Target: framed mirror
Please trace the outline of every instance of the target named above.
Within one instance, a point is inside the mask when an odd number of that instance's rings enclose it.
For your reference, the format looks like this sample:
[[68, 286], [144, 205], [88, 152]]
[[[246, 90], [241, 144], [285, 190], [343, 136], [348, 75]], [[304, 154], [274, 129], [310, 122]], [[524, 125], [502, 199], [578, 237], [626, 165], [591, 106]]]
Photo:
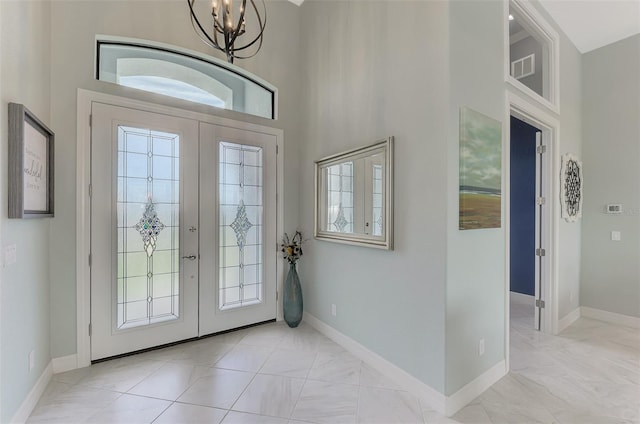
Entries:
[[379, 141], [371, 145], [328, 157], [315, 162], [315, 238], [330, 241], [393, 250], [393, 136], [385, 140]]

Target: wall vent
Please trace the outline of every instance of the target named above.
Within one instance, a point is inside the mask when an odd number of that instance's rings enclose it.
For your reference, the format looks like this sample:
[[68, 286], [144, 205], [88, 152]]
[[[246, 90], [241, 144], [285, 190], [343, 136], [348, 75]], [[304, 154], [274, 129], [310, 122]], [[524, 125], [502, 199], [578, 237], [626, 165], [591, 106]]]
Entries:
[[511, 63], [511, 75], [518, 80], [534, 74], [535, 74], [535, 53], [527, 56], [520, 59], [516, 60]]

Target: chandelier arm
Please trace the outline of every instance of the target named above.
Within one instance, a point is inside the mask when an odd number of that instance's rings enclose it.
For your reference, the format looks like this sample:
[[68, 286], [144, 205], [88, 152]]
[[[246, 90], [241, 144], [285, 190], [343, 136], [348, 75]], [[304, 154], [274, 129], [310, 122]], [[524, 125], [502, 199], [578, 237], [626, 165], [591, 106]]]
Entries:
[[245, 12], [246, 12], [246, 0], [242, 0], [242, 4], [241, 11], [237, 26], [232, 33], [232, 36], [230, 42], [232, 44], [234, 44], [236, 39], [241, 35], [242, 24], [243, 24]]
[[219, 49], [219, 45], [209, 36], [200, 23], [195, 14], [193, 7], [195, 0], [187, 0], [190, 9], [191, 21], [193, 27], [198, 36], [207, 44], [208, 44], [215, 48]]
[[217, 44], [204, 34], [199, 31], [196, 25], [192, 23], [192, 25], [197, 36], [200, 38], [203, 43], [218, 50], [221, 50], [220, 46], [217, 45]]
[[[262, 45], [263, 40], [260, 38], [258, 47], [257, 48], [252, 54], [245, 56], [235, 55], [233, 56], [239, 59], [248, 59], [254, 57], [259, 51]], [[249, 46], [245, 46], [241, 48], [239, 49], [241, 50], [246, 48]]]
[[262, 0], [264, 13], [264, 23], [261, 17], [255, 4], [254, 0], [250, 0], [253, 7], [256, 13], [259, 25], [261, 29], [259, 33], [252, 41], [245, 45], [240, 47], [235, 47], [233, 51], [239, 51], [244, 50], [250, 47], [259, 41], [259, 45], [255, 53], [249, 56], [243, 57], [235, 56], [238, 58], [243, 59], [253, 57], [260, 49], [262, 45], [263, 34], [266, 27], [267, 14], [266, 13], [266, 3]]

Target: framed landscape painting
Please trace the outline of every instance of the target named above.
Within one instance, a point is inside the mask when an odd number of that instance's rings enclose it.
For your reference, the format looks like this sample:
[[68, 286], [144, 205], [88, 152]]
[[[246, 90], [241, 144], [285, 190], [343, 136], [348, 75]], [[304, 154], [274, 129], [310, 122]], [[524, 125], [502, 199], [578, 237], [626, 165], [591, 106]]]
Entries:
[[463, 107], [460, 111], [460, 134], [459, 207], [459, 230], [495, 228], [501, 228], [501, 195], [502, 127], [501, 123], [469, 108]]

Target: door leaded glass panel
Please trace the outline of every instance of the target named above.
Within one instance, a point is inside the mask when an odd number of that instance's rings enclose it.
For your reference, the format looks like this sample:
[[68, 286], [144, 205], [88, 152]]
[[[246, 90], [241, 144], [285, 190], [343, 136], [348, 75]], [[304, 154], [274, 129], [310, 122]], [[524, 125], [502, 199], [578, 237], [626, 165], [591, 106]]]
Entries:
[[353, 162], [346, 162], [340, 164], [334, 165], [327, 168], [328, 187], [328, 199], [327, 227], [330, 231], [334, 231], [342, 233], [354, 233], [354, 210], [353, 189], [354, 181]]
[[117, 327], [121, 329], [157, 323], [178, 318], [180, 293], [179, 276], [179, 216], [180, 210], [179, 135], [125, 126], [118, 126], [117, 224]]
[[382, 165], [373, 165], [373, 185], [372, 196], [373, 236], [381, 236], [383, 233], [383, 200], [382, 196], [383, 192], [382, 187], [383, 182], [382, 179]]
[[219, 310], [233, 309], [263, 302], [263, 224], [263, 199], [262, 195], [263, 185], [263, 152], [261, 147], [250, 146], [221, 141], [219, 148], [219, 251], [220, 258], [219, 283]]

